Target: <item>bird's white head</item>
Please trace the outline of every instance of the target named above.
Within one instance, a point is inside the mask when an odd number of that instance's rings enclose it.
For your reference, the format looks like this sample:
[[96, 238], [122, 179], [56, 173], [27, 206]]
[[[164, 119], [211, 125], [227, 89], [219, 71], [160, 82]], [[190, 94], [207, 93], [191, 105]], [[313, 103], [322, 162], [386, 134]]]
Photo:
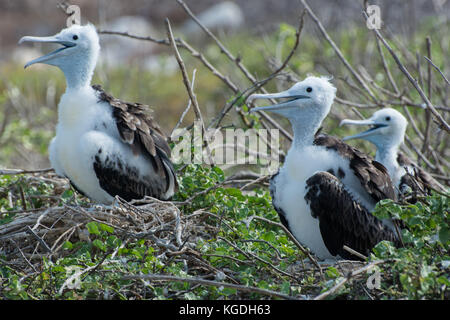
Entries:
[[99, 54], [100, 48], [98, 35], [94, 26], [90, 24], [83, 26], [74, 24], [70, 27], [62, 30], [57, 34], [53, 36], [43, 37], [37, 37], [27, 36], [23, 37], [19, 40], [19, 44], [26, 42], [55, 43], [63, 46], [45, 55], [28, 62], [24, 68], [36, 63], [43, 63], [59, 67], [64, 72], [67, 82], [68, 88], [75, 88], [89, 85]]
[[310, 76], [302, 81], [297, 83], [287, 90], [282, 92], [271, 94], [254, 94], [250, 96], [247, 101], [250, 102], [256, 99], [286, 99], [286, 101], [273, 105], [261, 107], [256, 107], [250, 110], [250, 112], [263, 111], [270, 111], [281, 115], [289, 119], [293, 127], [294, 133], [294, 139], [300, 142], [311, 142], [316, 131], [329, 112], [336, 94], [336, 89], [330, 82], [328, 78]]
[[374, 144], [378, 150], [383, 149], [396, 148], [403, 142], [405, 133], [406, 132], [407, 122], [406, 118], [399, 112], [391, 108], [384, 108], [374, 113], [369, 119], [363, 120], [355, 120], [345, 119], [341, 121], [340, 126], [345, 125], [365, 125], [372, 126], [371, 128], [363, 132], [350, 136], [345, 137], [343, 140], [358, 139], [364, 139]]

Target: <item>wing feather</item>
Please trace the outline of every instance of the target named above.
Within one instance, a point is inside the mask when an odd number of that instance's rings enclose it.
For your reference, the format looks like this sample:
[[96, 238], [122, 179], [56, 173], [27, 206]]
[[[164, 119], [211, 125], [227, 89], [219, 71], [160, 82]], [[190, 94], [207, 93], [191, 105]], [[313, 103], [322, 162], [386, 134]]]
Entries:
[[351, 194], [347, 191], [338, 178], [327, 172], [318, 172], [308, 179], [306, 183], [307, 193], [306, 191], [305, 199], [309, 205], [313, 216], [318, 218], [320, 231], [325, 244], [332, 255], [339, 255], [345, 259], [353, 259], [357, 258], [342, 248], [345, 245], [367, 256], [375, 245], [382, 240], [386, 240], [394, 242], [394, 244], [399, 245], [399, 241], [395, 232], [385, 225], [365, 208], [352, 198]]
[[433, 189], [444, 192], [446, 191], [445, 187], [435, 180], [432, 176], [403, 154], [399, 152], [397, 158], [398, 164], [402, 167], [408, 167], [412, 169], [411, 174], [407, 174], [402, 177], [400, 184], [400, 190], [403, 190], [404, 186], [410, 187], [414, 194], [425, 195], [430, 194], [432, 188]]
[[365, 190], [374, 200], [376, 202], [387, 198], [396, 200], [396, 194], [387, 169], [381, 164], [368, 155], [348, 145], [339, 139], [331, 136], [321, 134], [315, 136], [314, 144], [334, 150], [342, 156], [349, 159], [351, 168]]
[[[103, 164], [97, 161], [96, 170], [97, 176], [102, 173], [104, 174], [103, 181], [103, 185], [118, 183], [118, 179], [131, 185], [128, 193], [134, 196], [140, 195], [142, 199], [146, 192], [155, 197], [168, 190], [172, 179], [176, 190], [178, 186], [175, 173], [170, 158], [170, 148], [165, 137], [158, 124], [154, 121], [153, 117], [149, 114], [150, 110], [148, 106], [138, 103], [131, 103], [122, 101], [113, 97], [104, 91], [100, 85], [92, 85], [93, 89], [96, 90], [100, 101], [105, 101], [113, 108], [112, 113], [116, 123], [118, 131], [123, 142], [129, 144], [134, 153], [144, 153], [152, 164], [154, 171], [164, 182], [165, 189], [160, 186], [155, 186], [154, 190], [143, 182], [132, 178], [131, 181], [126, 181], [126, 175], [121, 171], [119, 167], [126, 168], [126, 164], [122, 163], [108, 164]], [[111, 190], [107, 193], [113, 192], [120, 195], [116, 190]], [[128, 167], [128, 173], [133, 170]], [[105, 180], [110, 179], [110, 182]]]

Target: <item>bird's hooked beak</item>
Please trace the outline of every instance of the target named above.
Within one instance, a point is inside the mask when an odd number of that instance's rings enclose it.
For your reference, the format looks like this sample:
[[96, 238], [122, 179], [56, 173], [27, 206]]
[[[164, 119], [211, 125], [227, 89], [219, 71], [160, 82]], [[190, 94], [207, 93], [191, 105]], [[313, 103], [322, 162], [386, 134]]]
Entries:
[[364, 126], [362, 125], [372, 126], [371, 128], [367, 130], [357, 134], [350, 136], [346, 136], [341, 140], [346, 141], [352, 139], [359, 139], [359, 138], [363, 139], [367, 137], [377, 133], [378, 129], [383, 128], [381, 127], [386, 127], [387, 125], [381, 123], [377, 123], [377, 122], [371, 119], [361, 120], [357, 120], [346, 119], [342, 120], [339, 126], [348, 125], [348, 124], [353, 125], [357, 125]]
[[275, 112], [295, 107], [295, 105], [291, 102], [303, 99], [310, 99], [310, 97], [305, 95], [298, 95], [294, 94], [288, 90], [279, 93], [267, 94], [253, 94], [247, 98], [247, 102], [251, 102], [257, 99], [289, 99], [287, 101], [277, 104], [267, 106], [259, 107], [252, 108], [249, 112], [264, 111], [270, 111]]
[[24, 69], [31, 65], [37, 63], [45, 63], [61, 55], [61, 52], [66, 49], [75, 46], [76, 44], [70, 41], [60, 39], [57, 34], [56, 36], [43, 37], [39, 37], [25, 36], [20, 39], [18, 44], [22, 44], [24, 42], [33, 42], [50, 43], [54, 43], [61, 44], [63, 47], [57, 49], [45, 55], [35, 59], [25, 64]]

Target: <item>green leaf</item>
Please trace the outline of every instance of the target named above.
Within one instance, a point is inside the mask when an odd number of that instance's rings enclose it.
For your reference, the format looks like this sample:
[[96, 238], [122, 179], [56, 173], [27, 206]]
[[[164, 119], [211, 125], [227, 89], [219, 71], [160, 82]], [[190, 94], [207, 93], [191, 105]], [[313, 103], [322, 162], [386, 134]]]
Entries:
[[328, 277], [334, 279], [339, 277], [340, 275], [338, 270], [334, 267], [330, 266], [326, 271], [327, 278]]
[[89, 233], [92, 234], [99, 235], [100, 233], [98, 225], [98, 223], [93, 221], [88, 223], [87, 222], [86, 226], [88, 230]]
[[242, 196], [242, 193], [240, 189], [234, 188], [225, 188], [224, 190], [227, 195], [238, 197]]
[[97, 239], [96, 239], [93, 241], [93, 245], [103, 251], [106, 251], [106, 246], [101, 240]]
[[64, 246], [63, 244], [63, 249], [69, 250], [73, 248], [73, 244], [69, 241], [65, 241]]
[[108, 225], [101, 223], [100, 224], [100, 229], [107, 232], [112, 234], [113, 232], [114, 234], [114, 228]]
[[270, 242], [274, 242], [276, 241], [276, 237], [275, 232], [271, 231], [267, 231], [269, 232], [265, 232], [261, 237], [262, 239], [267, 241]]
[[440, 230], [439, 231], [439, 239], [443, 244], [447, 244], [450, 240], [450, 227], [448, 226], [441, 226]]
[[440, 284], [447, 286], [447, 288], [450, 288], [450, 280], [445, 276], [439, 276], [441, 277], [437, 278], [437, 282]]

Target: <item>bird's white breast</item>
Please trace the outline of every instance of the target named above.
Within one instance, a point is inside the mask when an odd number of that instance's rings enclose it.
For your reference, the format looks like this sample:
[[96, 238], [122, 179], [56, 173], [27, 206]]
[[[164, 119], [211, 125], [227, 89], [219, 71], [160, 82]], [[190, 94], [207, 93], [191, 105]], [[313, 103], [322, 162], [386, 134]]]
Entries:
[[[106, 102], [98, 102], [97, 96], [92, 88], [88, 87], [80, 90], [66, 92], [61, 98], [58, 108], [58, 122], [56, 130], [56, 136], [50, 147], [50, 159], [54, 168], [60, 168], [61, 172], [56, 173], [66, 176], [78, 187], [86, 193], [94, 195], [100, 193], [97, 200], [101, 202], [107, 201], [110, 197], [100, 188], [98, 180], [93, 169], [92, 158], [95, 153], [93, 150], [89, 150], [90, 146], [86, 145], [86, 139], [82, 138], [93, 132], [103, 132], [109, 136], [115, 137], [119, 137], [112, 115], [111, 107]], [[101, 140], [97, 142], [101, 145]]]
[[298, 240], [304, 245], [308, 247], [321, 259], [326, 259], [334, 257], [329, 252], [324, 243], [320, 232], [318, 219], [312, 217], [310, 209], [304, 198], [306, 193], [306, 180], [319, 171], [327, 171], [332, 168], [334, 172], [338, 172], [339, 168], [345, 172], [345, 177], [341, 180], [354, 199], [365, 205], [367, 209], [371, 210], [374, 205], [361, 190], [361, 186], [359, 181], [353, 173], [349, 166], [349, 160], [343, 158], [334, 151], [318, 146], [310, 146], [300, 150], [291, 149], [288, 154], [284, 165], [280, 170], [279, 174], [274, 180], [275, 185], [274, 196], [274, 205], [282, 209], [286, 215], [291, 231]]

